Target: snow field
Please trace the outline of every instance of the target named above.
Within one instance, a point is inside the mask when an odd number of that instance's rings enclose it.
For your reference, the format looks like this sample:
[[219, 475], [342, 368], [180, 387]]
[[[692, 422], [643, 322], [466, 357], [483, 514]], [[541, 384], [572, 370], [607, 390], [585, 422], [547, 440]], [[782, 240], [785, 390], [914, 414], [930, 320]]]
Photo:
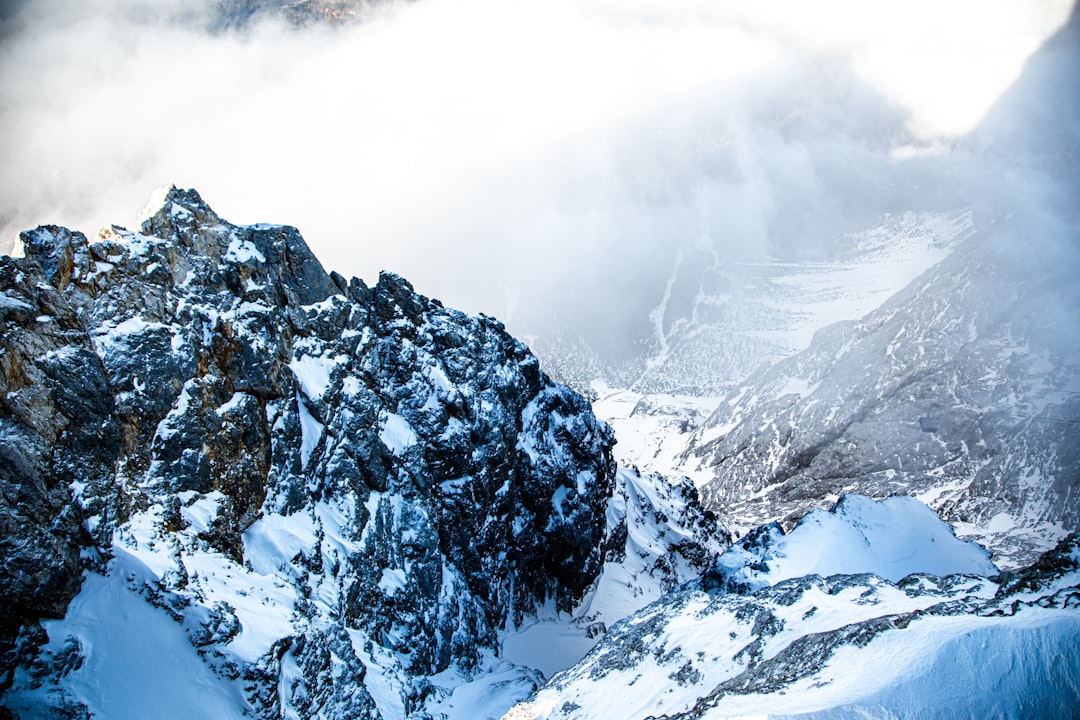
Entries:
[[962, 573], [989, 576], [998, 572], [986, 551], [974, 543], [959, 541], [951, 529], [929, 508], [913, 498], [896, 496], [879, 501], [856, 495], [845, 495], [830, 513], [820, 509], [809, 512], [787, 535], [772, 535], [763, 547], [742, 547], [745, 543], [739, 543], [720, 558], [717, 566], [732, 579], [755, 590], [787, 579], [813, 575], [872, 573], [895, 582], [915, 572], [943, 575]]

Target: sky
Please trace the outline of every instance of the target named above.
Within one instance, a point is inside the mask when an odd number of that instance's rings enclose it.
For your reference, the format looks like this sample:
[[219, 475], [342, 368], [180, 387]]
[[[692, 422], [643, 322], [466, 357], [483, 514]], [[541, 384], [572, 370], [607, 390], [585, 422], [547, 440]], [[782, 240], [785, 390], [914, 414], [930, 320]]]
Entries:
[[386, 4], [351, 26], [298, 30], [272, 18], [233, 30], [212, 30], [215, 0], [7, 0], [0, 13], [0, 249], [22, 229], [45, 223], [64, 224], [92, 235], [112, 222], [129, 228], [157, 186], [195, 187], [219, 214], [235, 223], [278, 222], [297, 226], [327, 268], [373, 282], [381, 269], [393, 270], [447, 304], [512, 320], [562, 299], [607, 326], [629, 321], [597, 297], [631, 304], [642, 287], [655, 291], [656, 269], [683, 242], [738, 255], [827, 252], [829, 239], [912, 202], [962, 205], [965, 199], [927, 190], [925, 182], [1019, 75], [1026, 59], [1069, 16], [1070, 0], [753, 1], [749, 0], [423, 0]]

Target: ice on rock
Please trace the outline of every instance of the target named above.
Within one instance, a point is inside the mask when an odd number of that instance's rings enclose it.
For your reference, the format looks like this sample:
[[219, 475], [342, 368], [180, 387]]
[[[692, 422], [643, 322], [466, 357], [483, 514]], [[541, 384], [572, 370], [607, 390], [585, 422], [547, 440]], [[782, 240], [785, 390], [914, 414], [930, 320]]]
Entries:
[[417, 436], [411, 426], [405, 418], [394, 413], [385, 413], [382, 418], [379, 437], [382, 442], [393, 454], [398, 455], [402, 454], [417, 443]]
[[233, 237], [224, 256], [225, 260], [238, 263], [248, 263], [255, 261], [262, 263], [266, 263], [266, 258], [251, 241]]

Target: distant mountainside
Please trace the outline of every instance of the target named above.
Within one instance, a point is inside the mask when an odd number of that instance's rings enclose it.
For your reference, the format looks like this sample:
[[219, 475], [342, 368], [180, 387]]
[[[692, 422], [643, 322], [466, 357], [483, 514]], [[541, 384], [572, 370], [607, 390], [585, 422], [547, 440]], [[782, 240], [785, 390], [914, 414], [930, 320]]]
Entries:
[[1071, 274], [1044, 274], [1032, 283], [1015, 250], [1016, 233], [1005, 232], [989, 238], [974, 238], [882, 307], [859, 322], [838, 324], [819, 332], [809, 350], [759, 372], [723, 403], [693, 436], [685, 456], [685, 469], [704, 481], [705, 504], [744, 529], [776, 519], [789, 524], [809, 510], [850, 491], [880, 498], [895, 494], [915, 495], [934, 507], [966, 537], [975, 538], [994, 551], [996, 562], [1010, 568], [1028, 563], [1080, 524], [1080, 360], [1075, 353], [1075, 328], [1055, 311], [1060, 300], [1076, 301]]
[[[1023, 566], [1080, 526], [1080, 301], [1075, 275], [1080, 267], [1080, 212], [1075, 204], [1080, 178], [1070, 160], [1080, 148], [1080, 126], [1075, 103], [1035, 103], [1030, 89], [1074, 88], [1076, 60], [1080, 60], [1080, 35], [1076, 16], [1029, 64], [1027, 72], [968, 142], [984, 145], [989, 164], [1003, 171], [1002, 186], [981, 196], [984, 218], [950, 255], [860, 321], [835, 324], [819, 332], [808, 350], [760, 371], [730, 394], [694, 434], [682, 457], [682, 469], [698, 478], [707, 504], [742, 531], [775, 519], [789, 525], [810, 509], [827, 504], [843, 493], [856, 492], [879, 498], [898, 493], [919, 496], [955, 525], [963, 537], [975, 538], [993, 550], [1001, 567]], [[1056, 128], [1063, 154], [1033, 153], [1022, 139], [1045, 125]]]
[[[505, 715], [505, 720], [651, 718], [1077, 717], [1080, 668], [1072, 649], [1080, 636], [1080, 351], [1080, 285], [1080, 205], [1078, 79], [1080, 12], [1050, 40], [979, 129], [957, 145], [955, 160], [988, 173], [971, 187], [972, 224], [948, 254], [869, 314], [820, 329], [804, 351], [759, 369], [731, 390], [703, 422], [699, 397], [647, 396], [601, 383], [598, 403], [632, 445], [625, 454], [645, 467], [693, 476], [707, 506], [740, 537], [700, 579], [675, 589], [613, 627], [590, 654]], [[956, 528], [960, 540], [982, 542], [1003, 572], [996, 574], [982, 548], [959, 540], [915, 499], [910, 494], [928, 503]]]
[[970, 209], [946, 212], [909, 212], [885, 217], [873, 227], [837, 238], [829, 259], [804, 259], [765, 255], [752, 259], [725, 257], [709, 246], [681, 248], [671, 256], [670, 274], [651, 308], [642, 307], [634, 352], [594, 346], [588, 338], [569, 327], [559, 333], [532, 337], [531, 346], [551, 373], [584, 393], [597, 379], [612, 388], [627, 388], [642, 393], [716, 397], [724, 394], [762, 365], [777, 362], [807, 347], [815, 331], [835, 321], [856, 319], [873, 309], [923, 271], [947, 256], [957, 243], [973, 232], [974, 223]]
[[[837, 124], [855, 154], [842, 164], [829, 154], [815, 155], [821, 137], [803, 134], [797, 117], [811, 127], [838, 119], [817, 117], [825, 104], [847, 109], [852, 99], [831, 96], [828, 87], [815, 86], [806, 99], [793, 87], [791, 116], [756, 115], [745, 155], [732, 161], [730, 149], [700, 148], [700, 157], [752, 186], [759, 181], [766, 199], [751, 195], [763, 216], [752, 223], [731, 209], [721, 223], [705, 209], [690, 205], [702, 218], [679, 228], [681, 233], [647, 246], [647, 267], [629, 265], [625, 276], [613, 274], [606, 284], [620, 300], [616, 310], [593, 310], [587, 297], [574, 299], [576, 307], [560, 308], [561, 325], [524, 314], [510, 322], [554, 375], [584, 393], [596, 379], [609, 387], [642, 393], [719, 397], [744, 381], [758, 366], [775, 363], [807, 347], [814, 332], [838, 320], [858, 320], [943, 258], [960, 242], [974, 233], [996, 232], [1009, 214], [1026, 207], [1030, 233], [1065, 236], [1074, 231], [1043, 227], [1048, 222], [1076, 223], [1080, 177], [1080, 30], [1075, 9], [1070, 20], [1029, 60], [1023, 73], [974, 130], [957, 140], [933, 146], [905, 145], [904, 121], [885, 112], [869, 126]], [[791, 191], [792, 166], [772, 166], [766, 148], [776, 152], [803, 139], [795, 169], [809, 164], [814, 181]], [[720, 206], [736, 205], [747, 187], [718, 172], [718, 178], [705, 174], [714, 183], [699, 190]], [[610, 265], [622, 267], [615, 247]]]

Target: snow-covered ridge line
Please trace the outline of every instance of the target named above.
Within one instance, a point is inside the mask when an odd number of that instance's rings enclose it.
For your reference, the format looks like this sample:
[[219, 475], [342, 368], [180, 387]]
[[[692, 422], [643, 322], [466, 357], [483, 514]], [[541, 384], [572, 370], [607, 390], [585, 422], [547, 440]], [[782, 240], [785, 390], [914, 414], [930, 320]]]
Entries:
[[969, 574], [939, 576], [916, 572], [892, 583], [873, 573], [790, 578], [740, 594], [727, 593], [708, 581], [679, 588], [612, 628], [600, 645], [577, 666], [555, 677], [530, 700], [506, 714], [506, 720], [591, 719], [777, 717], [952, 717], [1071, 717], [1079, 700], [1080, 661], [1071, 650], [1080, 638], [1080, 540], [1075, 534], [1020, 573], [985, 578]]

